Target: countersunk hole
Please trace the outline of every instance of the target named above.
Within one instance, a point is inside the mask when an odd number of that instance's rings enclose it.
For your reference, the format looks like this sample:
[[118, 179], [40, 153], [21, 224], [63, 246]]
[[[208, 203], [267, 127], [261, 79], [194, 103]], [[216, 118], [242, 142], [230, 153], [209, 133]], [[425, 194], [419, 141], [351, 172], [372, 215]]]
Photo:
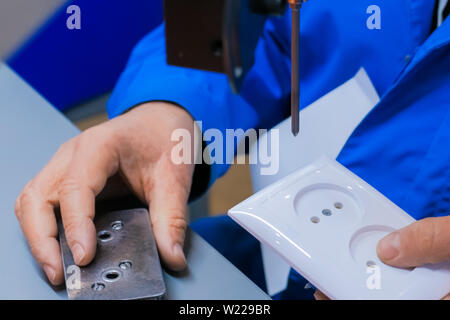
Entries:
[[311, 218], [311, 222], [316, 224], [320, 222], [320, 219], [318, 217], [314, 216], [312, 217]]
[[119, 267], [124, 270], [131, 269], [132, 265], [132, 262], [128, 260], [124, 260], [126, 261], [123, 261], [119, 263]]
[[340, 202], [336, 202], [334, 205], [336, 209], [342, 209], [343, 208], [343, 204]]
[[109, 241], [112, 237], [110, 232], [108, 231], [101, 231], [98, 233], [98, 237], [101, 241], [106, 242], [104, 241]]
[[323, 209], [322, 212], [323, 215], [326, 216], [330, 216], [332, 215], [332, 211], [329, 209]]
[[373, 261], [370, 260], [366, 262], [367, 267], [372, 268], [374, 268], [376, 265], [377, 264]]
[[93, 283], [91, 286], [92, 290], [96, 291], [100, 291], [104, 289], [105, 287], [105, 285], [104, 284], [100, 282], [95, 282], [97, 283]]
[[108, 273], [105, 275], [107, 279], [112, 280], [114, 280], [118, 278], [119, 277], [118, 273], [111, 272], [109, 273]]
[[116, 270], [109, 270], [103, 273], [103, 279], [108, 282], [113, 282], [118, 280], [120, 276], [120, 272]]
[[112, 230], [117, 231], [121, 230], [124, 226], [123, 222], [121, 221], [114, 221], [111, 225]]

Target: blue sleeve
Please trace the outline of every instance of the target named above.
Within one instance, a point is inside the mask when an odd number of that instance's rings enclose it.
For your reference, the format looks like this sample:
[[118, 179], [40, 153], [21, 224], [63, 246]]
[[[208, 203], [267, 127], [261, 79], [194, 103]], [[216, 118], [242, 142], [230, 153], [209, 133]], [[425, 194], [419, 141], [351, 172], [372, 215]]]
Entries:
[[[286, 114], [280, 106], [284, 105], [288, 106], [289, 98], [290, 64], [288, 34], [282, 31], [287, 29], [285, 19], [276, 18], [267, 22], [264, 34], [258, 45], [255, 55], [255, 64], [245, 79], [241, 93], [237, 95], [233, 94], [229, 86], [226, 76], [222, 74], [178, 67], [170, 66], [166, 63], [164, 24], [149, 34], [137, 45], [132, 54], [125, 70], [119, 80], [107, 106], [107, 110], [110, 117], [115, 117], [132, 107], [150, 101], [169, 101], [179, 105], [186, 109], [196, 121], [202, 121], [202, 131], [212, 128], [218, 129], [223, 133], [228, 129], [243, 129], [263, 127], [269, 128], [283, 119]], [[225, 173], [229, 165], [225, 164], [211, 164], [209, 185]], [[234, 155], [227, 154], [225, 159], [229, 159]]]

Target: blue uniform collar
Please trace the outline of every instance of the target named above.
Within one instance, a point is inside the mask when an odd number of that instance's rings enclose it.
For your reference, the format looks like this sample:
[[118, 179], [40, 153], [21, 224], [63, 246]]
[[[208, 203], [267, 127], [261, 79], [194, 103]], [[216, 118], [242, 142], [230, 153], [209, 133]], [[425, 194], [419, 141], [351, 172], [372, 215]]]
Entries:
[[420, 47], [418, 47], [411, 61], [405, 69], [401, 77], [405, 75], [410, 71], [414, 69], [414, 67], [428, 56], [433, 51], [448, 45], [450, 44], [450, 17], [444, 21], [440, 27], [436, 29]]
[[414, 75], [413, 71], [417, 68], [419, 64], [424, 63], [432, 54], [434, 52], [442, 48], [450, 45], [450, 17], [443, 22], [443, 24], [432, 33], [421, 46], [417, 47], [410, 61], [399, 75], [395, 81], [382, 96], [379, 104], [376, 108], [379, 108], [379, 105], [385, 103], [390, 100], [388, 98], [396, 95], [394, 93], [399, 86], [399, 84], [407, 80]]

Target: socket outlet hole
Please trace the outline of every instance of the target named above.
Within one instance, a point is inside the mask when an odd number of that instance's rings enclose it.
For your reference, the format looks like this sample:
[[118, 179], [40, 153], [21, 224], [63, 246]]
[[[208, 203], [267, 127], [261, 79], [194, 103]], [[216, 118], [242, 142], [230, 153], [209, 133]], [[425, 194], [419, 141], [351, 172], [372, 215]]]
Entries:
[[314, 216], [312, 217], [311, 218], [311, 222], [316, 224], [320, 222], [320, 219], [318, 217]]
[[335, 206], [336, 209], [342, 209], [343, 208], [343, 204], [340, 202], [335, 202], [334, 206]]
[[322, 212], [323, 215], [326, 216], [330, 216], [332, 215], [332, 211], [329, 209], [323, 209]]

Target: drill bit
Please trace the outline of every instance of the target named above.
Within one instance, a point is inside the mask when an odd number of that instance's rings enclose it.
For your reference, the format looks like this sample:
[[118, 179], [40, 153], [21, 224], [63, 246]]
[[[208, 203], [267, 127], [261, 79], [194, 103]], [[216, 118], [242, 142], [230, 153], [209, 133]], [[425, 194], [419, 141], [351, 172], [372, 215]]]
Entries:
[[299, 35], [300, 31], [300, 11], [302, 0], [289, 0], [292, 15], [291, 56], [291, 104], [292, 132], [295, 137], [299, 132], [299, 101], [300, 83], [299, 79], [300, 63], [299, 53], [300, 39]]

